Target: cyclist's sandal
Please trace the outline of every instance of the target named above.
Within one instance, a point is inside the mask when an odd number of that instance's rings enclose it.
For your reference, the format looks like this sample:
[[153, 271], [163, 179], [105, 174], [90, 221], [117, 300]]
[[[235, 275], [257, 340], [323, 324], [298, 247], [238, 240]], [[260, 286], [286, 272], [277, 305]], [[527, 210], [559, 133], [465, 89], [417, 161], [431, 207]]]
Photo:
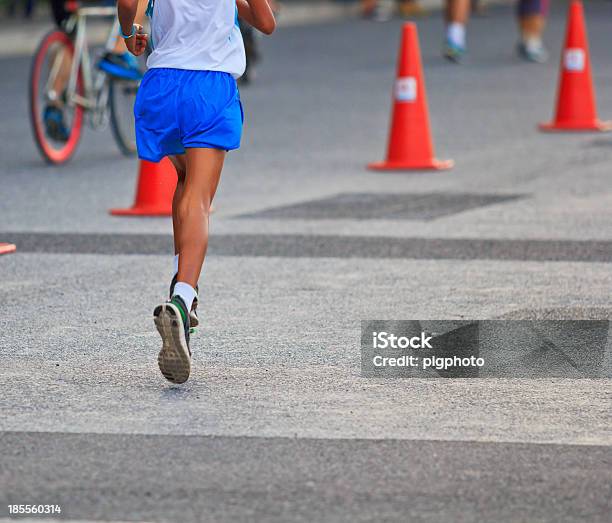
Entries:
[[61, 108], [49, 104], [44, 111], [43, 118], [45, 126], [46, 135], [53, 140], [60, 142], [67, 142], [69, 138], [69, 130], [68, 130], [64, 120], [64, 114]]

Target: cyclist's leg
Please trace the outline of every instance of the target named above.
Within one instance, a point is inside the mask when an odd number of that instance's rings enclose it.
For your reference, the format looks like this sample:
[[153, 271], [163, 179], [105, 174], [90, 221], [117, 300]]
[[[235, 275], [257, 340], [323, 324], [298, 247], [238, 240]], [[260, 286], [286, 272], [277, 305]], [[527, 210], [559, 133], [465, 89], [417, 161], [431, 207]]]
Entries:
[[71, 71], [72, 61], [72, 56], [64, 49], [58, 49], [55, 56], [53, 57], [53, 61], [59, 61], [59, 65], [55, 77], [52, 82], [52, 94], [49, 102], [60, 107], [63, 105], [63, 99], [62, 95], [68, 83]]
[[[47, 94], [47, 101], [44, 111], [43, 117], [47, 135], [53, 139], [64, 142], [68, 140], [69, 134], [65, 121], [63, 109], [64, 96], [63, 95], [70, 77], [72, 62], [72, 57], [62, 46], [54, 51], [55, 53], [51, 59], [53, 66], [50, 71], [56, 76], [50, 79], [50, 90]], [[64, 30], [64, 25], [70, 15], [66, 10], [64, 6], [65, 0], [51, 0], [50, 4], [53, 17], [58, 29]]]
[[[61, 60], [55, 77], [52, 83], [52, 90], [57, 97], [52, 97], [51, 103], [61, 106], [61, 96], [68, 82], [72, 61], [71, 56], [60, 49], [56, 52], [62, 52], [61, 56], [55, 56], [52, 61]], [[65, 0], [51, 0], [50, 6], [54, 20], [58, 29], [64, 29], [64, 25], [71, 14], [65, 9]]]

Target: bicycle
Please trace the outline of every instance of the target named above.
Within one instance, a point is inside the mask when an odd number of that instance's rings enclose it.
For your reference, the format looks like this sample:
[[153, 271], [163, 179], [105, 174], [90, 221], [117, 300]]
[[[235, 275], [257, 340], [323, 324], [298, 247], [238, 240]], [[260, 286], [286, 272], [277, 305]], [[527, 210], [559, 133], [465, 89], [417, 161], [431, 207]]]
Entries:
[[[82, 134], [85, 117], [93, 129], [105, 128], [109, 121], [114, 138], [121, 152], [129, 156], [136, 153], [133, 107], [139, 81], [116, 78], [95, 67], [86, 37], [87, 22], [88, 18], [115, 17], [104, 46], [105, 51], [111, 51], [120, 29], [115, 6], [84, 6], [74, 1], [67, 1], [65, 9], [71, 13], [63, 29], [54, 29], [43, 38], [34, 56], [30, 76], [30, 119], [35, 141], [42, 156], [48, 163], [61, 164], [67, 161], [74, 155]], [[48, 136], [43, 114], [50, 102], [61, 103], [68, 134], [66, 139]], [[58, 80], [63, 92], [56, 92]]]

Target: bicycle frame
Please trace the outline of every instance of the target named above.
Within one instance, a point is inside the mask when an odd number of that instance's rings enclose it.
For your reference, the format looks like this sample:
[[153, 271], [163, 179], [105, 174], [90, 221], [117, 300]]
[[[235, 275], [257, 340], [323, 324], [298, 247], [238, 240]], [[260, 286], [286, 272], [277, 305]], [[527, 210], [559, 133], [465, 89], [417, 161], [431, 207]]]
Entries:
[[[75, 48], [67, 90], [67, 103], [71, 105], [77, 104], [88, 110], [98, 112], [106, 110], [107, 99], [100, 99], [100, 95], [103, 91], [107, 76], [103, 71], [93, 71], [91, 57], [86, 36], [86, 19], [94, 17], [115, 17], [104, 46], [105, 50], [111, 50], [119, 31], [119, 23], [115, 7], [79, 7], [66, 25], [69, 32], [75, 31], [74, 47]], [[77, 94], [77, 81], [80, 68], [81, 71], [84, 95]]]

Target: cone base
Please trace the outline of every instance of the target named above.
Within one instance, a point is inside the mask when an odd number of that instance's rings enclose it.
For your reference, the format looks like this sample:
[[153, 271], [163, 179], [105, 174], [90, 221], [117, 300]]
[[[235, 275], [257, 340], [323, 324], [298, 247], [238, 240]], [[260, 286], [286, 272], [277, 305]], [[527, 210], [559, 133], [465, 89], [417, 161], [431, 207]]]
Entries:
[[14, 244], [4, 243], [0, 243], [0, 255], [14, 252], [16, 250], [16, 246]]
[[145, 217], [147, 216], [151, 217], [168, 216], [172, 216], [172, 210], [165, 207], [131, 207], [133, 208], [119, 209], [112, 209], [108, 212], [112, 215], [117, 216], [141, 216]]
[[596, 120], [591, 122], [580, 122], [576, 123], [572, 122], [551, 122], [539, 124], [539, 129], [544, 132], [607, 132], [612, 131], [612, 121], [604, 121]]
[[454, 160], [441, 160], [433, 159], [424, 163], [393, 162], [387, 161], [368, 164], [367, 168], [371, 170], [380, 171], [410, 171], [443, 170], [451, 169], [454, 165]]

